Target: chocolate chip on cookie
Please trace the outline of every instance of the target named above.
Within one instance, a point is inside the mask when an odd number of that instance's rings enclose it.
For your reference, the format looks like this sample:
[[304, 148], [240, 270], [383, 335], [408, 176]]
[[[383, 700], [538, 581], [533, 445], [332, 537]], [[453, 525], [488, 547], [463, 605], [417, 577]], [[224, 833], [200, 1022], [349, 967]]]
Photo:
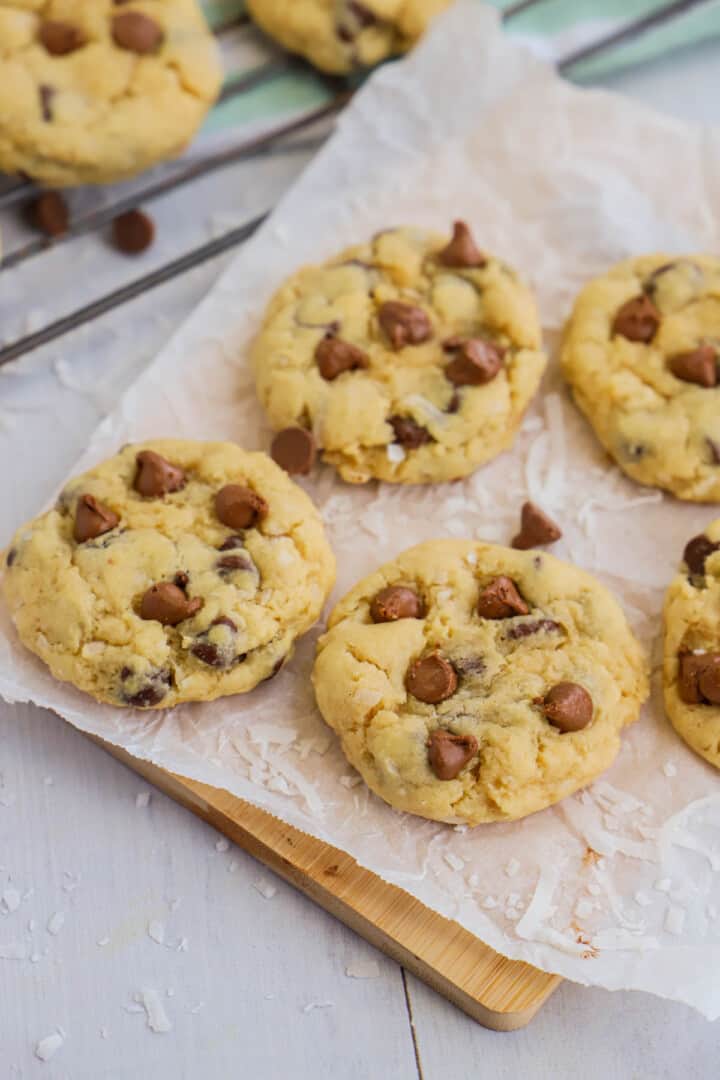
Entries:
[[220, 557], [216, 563], [216, 567], [221, 575], [225, 576], [230, 573], [238, 571], [249, 571], [255, 568], [248, 554], [229, 554]]
[[679, 670], [678, 675], [678, 692], [682, 701], [688, 704], [705, 704], [720, 705], [720, 652], [695, 653], [683, 652], [678, 657]]
[[407, 691], [419, 700], [429, 704], [437, 704], [452, 696], [457, 688], [457, 675], [452, 665], [436, 652], [413, 662], [407, 670], [405, 682]]
[[634, 342], [649, 343], [653, 340], [661, 321], [661, 316], [660, 312], [649, 296], [644, 293], [630, 299], [621, 306], [616, 313], [612, 325], [612, 334], [622, 336]]
[[311, 470], [316, 460], [317, 448], [313, 433], [301, 427], [289, 427], [278, 432], [273, 439], [271, 446], [271, 455], [274, 461], [290, 475], [307, 475]]
[[717, 362], [718, 358], [717, 351], [713, 346], [705, 344], [692, 351], [676, 355], [669, 360], [669, 366], [672, 374], [682, 381], [692, 383], [705, 388], [716, 387], [718, 380]]
[[477, 610], [479, 615], [484, 618], [495, 619], [503, 619], [512, 617], [516, 615], [525, 615], [529, 614], [529, 608], [519, 592], [514, 582], [509, 577], [502, 575], [492, 580], [481, 591], [478, 599]]
[[404, 348], [409, 345], [418, 345], [429, 339], [432, 335], [432, 326], [428, 315], [421, 307], [398, 301], [387, 301], [381, 305], [378, 314], [379, 323], [394, 349]]
[[512, 547], [521, 550], [527, 550], [542, 545], [552, 543], [561, 538], [562, 532], [558, 525], [536, 505], [532, 501], [527, 501], [522, 505], [520, 532], [512, 539]]
[[137, 454], [137, 469], [134, 481], [134, 489], [141, 495], [151, 497], [160, 496], [182, 489], [187, 481], [184, 471], [179, 467], [172, 464], [159, 454], [150, 450], [145, 450]]
[[447, 266], [457, 268], [478, 268], [484, 266], [487, 261], [486, 257], [477, 247], [473, 239], [469, 226], [463, 220], [456, 220], [453, 226], [453, 234], [449, 243], [438, 254], [438, 261]]
[[328, 381], [332, 381], [344, 372], [368, 367], [368, 358], [366, 353], [358, 347], [335, 336], [329, 335], [322, 338], [316, 348], [314, 354], [321, 376]]
[[245, 547], [245, 541], [244, 536], [237, 534], [232, 534], [226, 538], [220, 546], [218, 550], [222, 551], [226, 551]]
[[166, 625], [174, 626], [195, 614], [203, 605], [203, 601], [200, 597], [188, 598], [183, 588], [171, 582], [161, 582], [155, 584], [148, 589], [142, 597], [139, 610], [140, 617], [145, 620], [154, 620]]
[[427, 744], [429, 764], [436, 777], [440, 780], [447, 781], [455, 779], [466, 765], [475, 755], [478, 749], [478, 740], [470, 734], [456, 734], [441, 729], [437, 729], [429, 733]]
[[552, 687], [537, 703], [549, 722], [562, 733], [575, 732], [583, 729], [591, 723], [593, 716], [593, 701], [586, 689], [577, 683], [569, 682], [560, 682]]
[[[454, 348], [455, 355], [445, 369], [445, 375], [455, 386], [472, 386], [483, 385], [493, 380], [502, 368], [503, 357], [506, 350], [502, 347], [480, 338], [464, 339]], [[450, 343], [458, 339], [450, 339], [443, 345], [446, 350], [451, 348]]]
[[236, 654], [235, 649], [235, 643], [237, 628], [235, 623], [227, 616], [220, 616], [213, 621], [197, 642], [190, 650], [192, 655], [210, 667], [225, 668], [243, 662], [246, 658], [246, 654]]
[[415, 449], [432, 441], [432, 437], [425, 427], [420, 425], [410, 417], [393, 416], [388, 418], [388, 422], [394, 430], [395, 442], [408, 449]]
[[55, 237], [60, 236], [67, 232], [69, 224], [69, 212], [67, 204], [63, 196], [58, 191], [45, 191], [33, 200], [28, 209], [28, 217], [33, 225], [48, 236]]
[[56, 92], [54, 87], [47, 84], [40, 84], [38, 88], [38, 96], [41, 115], [44, 122], [51, 122], [53, 119], [53, 111], [52, 104]]
[[40, 25], [38, 32], [38, 38], [48, 53], [54, 56], [60, 56], [68, 54], [82, 47], [85, 43], [85, 38], [81, 30], [72, 24], [57, 20], [44, 20]]
[[77, 501], [74, 526], [74, 539], [79, 543], [95, 538], [115, 528], [120, 520], [117, 514], [90, 494], [81, 494]]
[[120, 251], [126, 254], [138, 254], [143, 252], [152, 244], [155, 234], [154, 222], [150, 216], [138, 209], [132, 209], [115, 218], [112, 223], [112, 237], [114, 246]]
[[556, 620], [546, 618], [514, 624], [506, 633], [505, 638], [511, 640], [520, 640], [538, 633], [557, 632], [562, 630], [562, 627]]
[[164, 38], [163, 30], [155, 20], [146, 15], [139, 12], [128, 12], [116, 15], [112, 19], [112, 36], [116, 45], [121, 48], [142, 55], [155, 52], [160, 46]]
[[160, 669], [138, 679], [133, 679], [134, 673], [130, 667], [124, 666], [120, 673], [120, 678], [124, 683], [132, 679], [140, 688], [136, 690], [123, 689], [121, 699], [124, 704], [134, 707], [151, 707], [160, 703], [166, 696], [169, 689], [172, 685], [172, 672], [167, 669]]
[[269, 507], [266, 501], [253, 490], [245, 486], [237, 484], [228, 484], [218, 491], [215, 497], [215, 509], [217, 516], [222, 523], [234, 529], [243, 529], [255, 527], [259, 521], [267, 515]]
[[705, 534], [700, 534], [689, 541], [684, 549], [683, 558], [692, 576], [703, 576], [705, 572], [705, 564], [708, 557], [720, 548], [720, 543], [713, 542]]
[[374, 623], [382, 623], [395, 621], [406, 618], [422, 618], [424, 614], [424, 603], [414, 590], [403, 586], [387, 586], [379, 591], [372, 600], [370, 606], [370, 613]]

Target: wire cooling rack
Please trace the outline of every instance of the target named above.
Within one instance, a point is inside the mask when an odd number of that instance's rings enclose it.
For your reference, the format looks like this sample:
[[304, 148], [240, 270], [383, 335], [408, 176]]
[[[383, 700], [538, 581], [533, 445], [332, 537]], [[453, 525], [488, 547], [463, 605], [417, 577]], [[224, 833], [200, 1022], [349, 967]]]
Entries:
[[[330, 130], [328, 123], [348, 101], [358, 84], [357, 79], [338, 79], [314, 73], [303, 61], [283, 54], [254, 30], [245, 14], [236, 14], [212, 26], [220, 45], [250, 34], [253, 46], [246, 66], [230, 64], [216, 110], [220, 110], [261, 88], [298, 75], [312, 81], [312, 104], [299, 110], [288, 101], [287, 118], [274, 119], [258, 130], [254, 124], [249, 135], [240, 129], [232, 142], [197, 153], [144, 174], [143, 178], [107, 188], [100, 206], [92, 197], [75, 196], [69, 229], [59, 237], [29, 236], [4, 253], [0, 267], [0, 275], [8, 274], [28, 260], [40, 257], [51, 248], [68, 244], [81, 236], [102, 231], [118, 215], [134, 207], [147, 205], [214, 172], [247, 159], [319, 146]], [[249, 239], [271, 210], [271, 207], [168, 262], [36, 329], [0, 346], [0, 366], [5, 365], [215, 257]], [[578, 64], [623, 47], [715, 0], [674, 0], [569, 53], [557, 61], [557, 68], [570, 79]], [[32, 182], [0, 179], [0, 213], [16, 212], [38, 192]], [[509, 24], [520, 14], [553, 0], [521, 0], [504, 7], [502, 18]]]

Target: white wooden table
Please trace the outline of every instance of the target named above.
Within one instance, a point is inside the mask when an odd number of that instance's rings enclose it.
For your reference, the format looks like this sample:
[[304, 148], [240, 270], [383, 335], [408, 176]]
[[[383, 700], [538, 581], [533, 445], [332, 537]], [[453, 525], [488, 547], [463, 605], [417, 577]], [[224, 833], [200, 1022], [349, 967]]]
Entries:
[[[0, 712], [0, 1057], [0, 1080], [41, 1077], [56, 1080], [174, 1080], [365, 1078], [459, 1080], [463, 1077], [607, 1080], [704, 1080], [717, 1074], [718, 1029], [688, 1009], [639, 994], [607, 993], [564, 984], [529, 1028], [513, 1034], [494, 1034], [478, 1026], [183, 810], [155, 791], [54, 716], [29, 707], [4, 707]], [[0, 545], [21, 520], [33, 514], [67, 473], [98, 418], [220, 272], [226, 255], [30, 355], [0, 375], [0, 458], [3, 476]], [[191, 248], [217, 228], [266, 208], [291, 180], [308, 155], [305, 149], [238, 166], [154, 206], [160, 242], [138, 261], [128, 261], [89, 237], [0, 277], [0, 332], [6, 340]], [[613, 87], [688, 119], [718, 123], [718, 45], [709, 45], [613, 79]], [[158, 991], [173, 1028], [164, 1034], [151, 1031], [133, 996], [145, 988]], [[47, 1063], [34, 1056], [36, 1043], [60, 1027], [65, 1042]]]

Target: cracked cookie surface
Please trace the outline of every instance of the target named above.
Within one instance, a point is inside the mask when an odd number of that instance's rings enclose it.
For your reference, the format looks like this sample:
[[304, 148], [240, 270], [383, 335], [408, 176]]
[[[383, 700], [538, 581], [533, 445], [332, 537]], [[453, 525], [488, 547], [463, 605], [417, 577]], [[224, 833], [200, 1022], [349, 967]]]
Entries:
[[586, 785], [611, 764], [619, 749], [621, 728], [635, 720], [648, 691], [645, 657], [614, 597], [590, 575], [547, 554], [519, 551], [479, 542], [439, 540], [413, 547], [356, 585], [332, 611], [326, 634], [319, 640], [313, 680], [320, 712], [340, 737], [345, 754], [372, 790], [395, 808], [440, 821], [471, 824], [520, 818], [546, 807]]
[[583, 288], [565, 331], [561, 363], [576, 402], [593, 427], [598, 438], [623, 471], [641, 483], [666, 489], [680, 498], [695, 501], [720, 501], [720, 258], [698, 255], [679, 257], [659, 254], [627, 260]]
[[195, 134], [221, 85], [221, 68], [215, 43], [196, 0], [132, 0], [120, 3], [109, 0], [0, 0], [0, 168], [7, 173], [21, 173], [52, 186], [107, 182], [127, 177], [181, 152]]
[[420, 38], [434, 16], [449, 6], [450, 0], [328, 0], [248, 0], [248, 10], [259, 26], [288, 50], [300, 54], [321, 70], [336, 74], [346, 74], [356, 69], [374, 65], [388, 57], [407, 50]]
[[370, 241], [347, 249], [323, 265], [305, 267], [293, 275], [272, 298], [251, 352], [258, 394], [274, 428], [311, 427], [324, 460], [335, 467], [345, 480], [359, 484], [373, 478], [402, 483], [427, 483], [463, 477], [510, 445], [545, 368], [540, 326], [533, 294], [503, 262], [477, 248], [467, 225], [456, 221], [452, 239], [418, 228], [385, 229]]
[[185, 701], [204, 701], [249, 690], [278, 671], [299, 636], [316, 621], [334, 580], [335, 562], [318, 513], [308, 497], [264, 454], [247, 452], [230, 443], [159, 440], [125, 447], [119, 454], [67, 484], [54, 508], [19, 529], [7, 552], [3, 590], [21, 641], [48, 665], [54, 676], [112, 705], [165, 708]]
[[716, 767], [720, 769], [720, 518], [707, 526], [702, 534], [691, 539], [686, 546], [681, 569], [668, 588], [664, 608], [664, 697], [666, 712], [676, 731], [692, 749]]

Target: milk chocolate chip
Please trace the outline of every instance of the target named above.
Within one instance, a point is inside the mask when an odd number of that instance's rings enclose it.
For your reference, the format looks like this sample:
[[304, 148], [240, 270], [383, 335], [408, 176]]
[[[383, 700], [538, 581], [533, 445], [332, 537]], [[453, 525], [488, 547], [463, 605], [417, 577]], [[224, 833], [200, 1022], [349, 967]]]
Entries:
[[671, 358], [669, 362], [670, 370], [676, 378], [706, 388], [716, 387], [718, 381], [717, 360], [717, 353], [714, 347], [706, 344], [699, 347], [695, 350], [677, 355]]
[[478, 741], [473, 735], [456, 734], [440, 729], [430, 732], [427, 743], [429, 764], [438, 779], [444, 781], [454, 780], [466, 765], [478, 751]]
[[477, 248], [468, 225], [463, 220], [456, 220], [453, 226], [453, 235], [448, 245], [438, 253], [438, 260], [443, 264], [450, 267], [465, 268], [481, 267], [485, 265], [487, 260], [484, 254]]
[[405, 618], [422, 618], [424, 613], [424, 606], [422, 600], [414, 590], [401, 586], [389, 586], [380, 590], [374, 597], [370, 605], [370, 614], [375, 623], [390, 622]]
[[584, 687], [572, 682], [560, 682], [552, 687], [539, 702], [541, 710], [552, 725], [557, 728], [563, 733], [579, 731], [589, 725], [593, 717], [593, 702], [591, 696]]
[[705, 704], [720, 705], [720, 652], [710, 652], [702, 654], [682, 653], [678, 657], [679, 663], [678, 692], [682, 701], [688, 704]]
[[132, 209], [115, 218], [112, 223], [112, 237], [114, 245], [119, 251], [128, 254], [139, 254], [148, 248], [154, 240], [155, 228], [153, 220], [145, 213], [138, 209]]
[[271, 455], [274, 461], [290, 475], [306, 475], [311, 471], [316, 459], [317, 449], [313, 433], [301, 427], [289, 427], [277, 433], [273, 439], [271, 446]]
[[434, 653], [416, 661], [408, 668], [405, 682], [407, 691], [421, 701], [431, 704], [437, 704], [452, 696], [457, 687], [457, 675], [452, 665], [438, 654]]
[[248, 555], [242, 554], [229, 554], [221, 557], [217, 560], [216, 567], [221, 575], [225, 575], [237, 571], [248, 571], [253, 569], [253, 565]]
[[162, 29], [155, 20], [139, 12], [128, 12], [117, 15], [112, 18], [112, 36], [115, 44], [124, 49], [142, 55], [155, 52], [161, 44], [164, 36]]
[[237, 484], [228, 484], [218, 491], [215, 497], [215, 509], [217, 516], [222, 523], [234, 529], [243, 529], [253, 527], [268, 514], [268, 503], [253, 490], [245, 486]]
[[620, 307], [616, 313], [612, 326], [612, 334], [617, 334], [635, 342], [650, 343], [654, 337], [661, 322], [661, 315], [658, 309], [649, 296], [644, 293], [629, 300]]
[[410, 417], [392, 416], [387, 419], [393, 430], [396, 442], [409, 449], [415, 449], [432, 441], [429, 431]]
[[134, 489], [144, 496], [160, 496], [180, 490], [185, 484], [186, 480], [184, 471], [179, 467], [172, 464], [159, 454], [150, 450], [145, 450], [137, 454], [137, 470], [134, 481]]
[[700, 534], [689, 541], [684, 549], [683, 558], [691, 575], [699, 576], [705, 574], [705, 564], [708, 557], [720, 548], [720, 543], [712, 542], [705, 534]]
[[46, 20], [41, 23], [38, 33], [39, 40], [50, 55], [59, 56], [68, 54], [82, 47], [85, 43], [85, 39], [81, 31], [71, 24], [56, 20]]
[[113, 529], [119, 522], [119, 516], [89, 493], [78, 496], [74, 527], [74, 539], [79, 543], [95, 538]]
[[174, 626], [195, 614], [203, 605], [203, 600], [199, 598], [188, 598], [182, 588], [170, 582], [161, 582], [153, 585], [144, 594], [141, 601], [139, 614], [142, 619], [158, 621], [164, 625]]
[[[505, 349], [481, 338], [474, 338], [463, 341], [457, 346], [455, 355], [445, 369], [445, 374], [449, 381], [458, 386], [470, 385], [472, 386], [483, 385], [493, 380], [501, 369]], [[444, 348], [449, 348], [447, 341]]]
[[559, 539], [562, 535], [562, 531], [553, 520], [531, 501], [526, 501], [522, 507], [520, 532], [512, 539], [512, 547], [521, 550], [526, 550], [541, 545], [552, 543]]
[[326, 336], [319, 341], [314, 354], [320, 373], [325, 380], [332, 381], [344, 372], [368, 367], [368, 358], [366, 353], [355, 345], [333, 336]]
[[29, 206], [29, 218], [33, 225], [48, 236], [55, 237], [63, 235], [67, 231], [69, 224], [69, 211], [66, 201], [60, 193], [55, 191], [47, 191], [39, 195]]
[[410, 345], [421, 344], [432, 336], [432, 328], [430, 320], [426, 312], [421, 307], [398, 301], [387, 301], [381, 305], [378, 315], [380, 325], [395, 350]]
[[511, 617], [515, 615], [528, 615], [529, 607], [523, 599], [513, 581], [508, 576], [498, 576], [482, 589], [479, 596], [477, 608], [479, 615], [484, 618], [495, 619], [502, 619]]

